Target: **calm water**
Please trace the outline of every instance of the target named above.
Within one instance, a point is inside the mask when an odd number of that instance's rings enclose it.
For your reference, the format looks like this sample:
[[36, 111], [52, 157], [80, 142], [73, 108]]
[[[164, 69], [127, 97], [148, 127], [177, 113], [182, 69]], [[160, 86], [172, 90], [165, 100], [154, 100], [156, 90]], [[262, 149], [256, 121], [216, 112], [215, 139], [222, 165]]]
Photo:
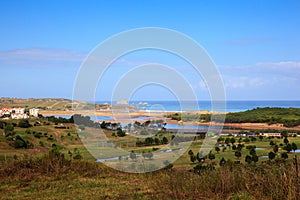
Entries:
[[[195, 103], [190, 101], [185, 101], [181, 102], [175, 101], [132, 101], [128, 103], [138, 108], [153, 111], [180, 111], [199, 110], [203, 110], [223, 112], [236, 112], [249, 110], [260, 107], [273, 107], [290, 108], [288, 107], [300, 108], [300, 101], [226, 101], [226, 109], [222, 108], [222, 102], [215, 102], [215, 108], [212, 108], [212, 105], [210, 101], [199, 101]], [[99, 101], [96, 103], [106, 103], [103, 101]], [[141, 102], [144, 103], [146, 102], [148, 104], [141, 104]]]
[[[236, 112], [249, 110], [260, 107], [274, 107], [289, 108], [291, 107], [296, 108], [300, 108], [300, 101], [226, 101], [226, 109], [224, 109], [220, 106], [221, 102], [216, 102], [216, 107], [213, 109], [210, 101], [199, 101], [195, 103], [188, 101], [181, 102], [175, 101], [143, 101], [144, 105], [139, 101], [130, 101], [129, 104], [142, 109], [154, 112], [163, 111], [178, 111], [203, 110], [223, 112]], [[93, 116], [91, 120], [114, 120], [114, 118], [107, 116]], [[132, 120], [147, 120], [148, 117], [137, 117]], [[70, 118], [70, 116], [55, 116], [57, 117]], [[95, 103], [105, 103], [108, 101], [99, 101]]]
[[188, 125], [184, 125], [184, 126], [177, 124], [168, 124], [165, 126], [163, 126], [167, 129], [207, 129], [208, 127], [209, 126], [204, 126]]

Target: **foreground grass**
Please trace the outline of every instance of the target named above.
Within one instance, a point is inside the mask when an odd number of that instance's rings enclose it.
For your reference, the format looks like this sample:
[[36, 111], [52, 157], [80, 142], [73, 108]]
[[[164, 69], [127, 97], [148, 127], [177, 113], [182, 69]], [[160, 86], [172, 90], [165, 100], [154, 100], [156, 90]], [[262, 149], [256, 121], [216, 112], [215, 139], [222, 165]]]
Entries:
[[297, 199], [299, 196], [299, 186], [298, 178], [299, 174], [296, 167], [300, 167], [295, 161], [272, 163], [263, 163], [259, 165], [229, 165], [218, 168], [214, 170], [208, 170], [200, 171], [199, 175], [185, 169], [164, 169], [156, 172], [143, 174], [132, 174], [116, 171], [107, 167], [102, 164], [89, 161], [76, 161], [53, 157], [45, 156], [41, 158], [35, 158], [20, 160], [13, 160], [0, 164], [0, 198], [3, 199], [279, 199]]

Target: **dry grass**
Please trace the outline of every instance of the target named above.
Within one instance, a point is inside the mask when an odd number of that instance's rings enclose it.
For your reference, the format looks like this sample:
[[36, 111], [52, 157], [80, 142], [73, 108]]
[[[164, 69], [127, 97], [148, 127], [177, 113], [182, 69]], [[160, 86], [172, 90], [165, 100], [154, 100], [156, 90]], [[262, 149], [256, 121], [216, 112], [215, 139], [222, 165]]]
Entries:
[[297, 174], [295, 161], [275, 163], [263, 163], [259, 165], [230, 165], [218, 168], [214, 170], [204, 170], [199, 175], [184, 169], [161, 170], [156, 172], [144, 174], [131, 174], [119, 172], [106, 167], [98, 163], [87, 161], [77, 161], [45, 156], [40, 158], [31, 158], [20, 160], [11, 160], [0, 165], [0, 199], [114, 199], [271, 199], [296, 199], [300, 196], [299, 191], [300, 186], [298, 181], [299, 171]]

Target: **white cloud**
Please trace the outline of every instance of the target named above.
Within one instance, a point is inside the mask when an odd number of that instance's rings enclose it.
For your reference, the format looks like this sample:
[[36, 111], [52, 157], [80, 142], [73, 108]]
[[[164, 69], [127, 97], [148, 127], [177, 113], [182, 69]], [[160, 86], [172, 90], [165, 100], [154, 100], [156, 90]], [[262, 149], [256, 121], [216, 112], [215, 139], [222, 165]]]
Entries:
[[[88, 53], [82, 52], [63, 49], [58, 49], [36, 48], [27, 48], [23, 49], [17, 49], [6, 51], [0, 51], [0, 67], [45, 67], [43, 66], [50, 67], [64, 67], [75, 66], [79, 67], [80, 65], [88, 55]], [[136, 66], [144, 64], [149, 63], [149, 62], [139, 60], [127, 59], [121, 57], [114, 62], [115, 66]], [[97, 63], [101, 63], [113, 60], [109, 55], [104, 55], [96, 57], [91, 56], [89, 57], [90, 61]]]
[[284, 61], [280, 62], [261, 62], [250, 65], [238, 66], [228, 66], [230, 65], [224, 66], [220, 65], [219, 68], [223, 73], [237, 71], [241, 73], [260, 73], [264, 72], [270, 74], [287, 73], [291, 73], [291, 75], [295, 73], [300, 73], [300, 62], [294, 61]]
[[223, 77], [225, 88], [230, 88], [234, 89], [252, 87], [260, 87], [264, 86], [268, 84], [272, 84], [272, 81], [268, 79], [261, 77], [252, 77], [254, 78], [248, 77], [239, 77], [224, 75]]
[[0, 51], [0, 65], [3, 66], [37, 66], [62, 65], [60, 66], [67, 65], [77, 63], [79, 63], [84, 59], [85, 55], [84, 53], [75, 51], [60, 49], [51, 49], [33, 48], [29, 48], [27, 49], [18, 49], [7, 51]]
[[[220, 72], [228, 98], [236, 99], [245, 98], [262, 98], [269, 99], [267, 98], [284, 99], [289, 98], [293, 99], [297, 99], [299, 95], [293, 91], [300, 91], [300, 62], [285, 61], [283, 62], [271, 62], [257, 63], [252, 65], [242, 66], [219, 66], [218, 68]], [[193, 87], [198, 90], [202, 93], [208, 90], [206, 83], [202, 80], [198, 79], [197, 83]], [[278, 97], [281, 93], [282, 97]], [[285, 96], [289, 93], [288, 97]]]

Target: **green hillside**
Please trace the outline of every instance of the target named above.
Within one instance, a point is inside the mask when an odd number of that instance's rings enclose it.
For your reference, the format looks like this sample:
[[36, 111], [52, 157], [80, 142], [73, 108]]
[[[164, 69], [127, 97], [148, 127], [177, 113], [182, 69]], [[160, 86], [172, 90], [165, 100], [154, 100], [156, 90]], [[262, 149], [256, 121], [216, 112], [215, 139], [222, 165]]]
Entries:
[[[278, 108], [274, 107], [274, 108], [267, 107], [265, 108], [258, 108], [242, 112], [234, 112], [226, 114], [225, 123], [259, 123], [278, 124], [282, 124], [286, 127], [292, 127], [300, 125], [300, 108]], [[211, 114], [201, 114], [185, 113], [181, 114], [175, 113], [166, 116], [175, 120], [192, 121], [197, 120], [207, 122], [211, 121]], [[219, 117], [223, 118], [224, 114], [217, 114], [213, 117], [217, 122]]]

